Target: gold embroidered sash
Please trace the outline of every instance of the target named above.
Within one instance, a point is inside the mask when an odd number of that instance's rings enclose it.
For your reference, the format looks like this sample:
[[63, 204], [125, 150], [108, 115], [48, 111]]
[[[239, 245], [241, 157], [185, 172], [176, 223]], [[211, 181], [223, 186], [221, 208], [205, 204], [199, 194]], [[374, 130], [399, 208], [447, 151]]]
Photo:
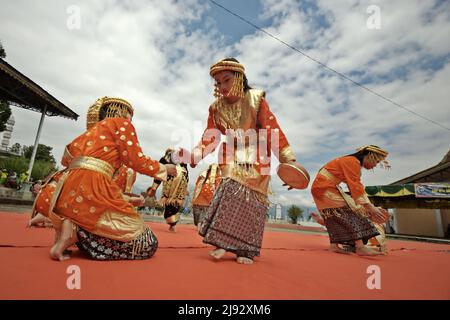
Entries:
[[77, 158], [70, 164], [69, 169], [83, 168], [101, 173], [107, 176], [112, 178], [115, 170], [114, 169], [108, 162], [95, 158], [86, 156], [82, 156]]

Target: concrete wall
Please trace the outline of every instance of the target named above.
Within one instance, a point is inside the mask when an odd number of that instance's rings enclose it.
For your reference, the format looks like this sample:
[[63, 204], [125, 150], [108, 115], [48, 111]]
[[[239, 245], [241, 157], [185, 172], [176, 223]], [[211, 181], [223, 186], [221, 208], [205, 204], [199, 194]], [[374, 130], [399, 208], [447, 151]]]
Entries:
[[446, 232], [448, 227], [450, 223], [450, 209], [441, 209], [442, 222], [444, 233]]
[[396, 231], [399, 234], [405, 234], [422, 236], [443, 237], [448, 224], [450, 221], [450, 210], [441, 209], [441, 213], [436, 213], [436, 209], [395, 209]]
[[34, 201], [34, 198], [32, 194], [29, 190], [30, 183], [24, 183], [23, 185], [23, 189], [19, 190], [13, 189], [0, 186], [0, 199], [14, 199], [21, 200]]

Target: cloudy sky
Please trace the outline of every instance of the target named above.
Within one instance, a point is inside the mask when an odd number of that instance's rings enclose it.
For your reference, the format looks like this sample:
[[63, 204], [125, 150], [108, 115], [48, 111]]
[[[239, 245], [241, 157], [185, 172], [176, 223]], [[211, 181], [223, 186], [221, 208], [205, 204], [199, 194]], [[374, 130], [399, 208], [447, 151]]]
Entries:
[[[318, 64], [240, 20], [207, 0], [51, 1], [0, 0], [0, 39], [7, 53], [7, 61], [81, 116], [78, 121], [47, 116], [40, 142], [53, 147], [55, 158], [60, 160], [65, 145], [84, 130], [86, 109], [96, 98], [107, 95], [125, 98], [135, 106], [134, 123], [145, 154], [158, 159], [169, 145], [188, 147], [197, 142], [206, 123], [208, 107], [213, 100], [213, 83], [208, 74], [210, 64], [222, 58], [233, 55], [245, 65], [250, 85], [266, 90], [268, 103], [286, 134], [298, 158], [314, 177], [321, 166], [335, 157], [353, 152], [357, 147], [367, 144], [376, 144], [390, 150], [391, 171], [378, 170], [363, 173], [363, 182], [367, 185], [387, 184], [437, 164], [450, 148], [450, 130], [438, 126], [389, 103], [324, 69]], [[310, 56], [384, 96], [450, 129], [450, 1], [396, 0], [392, 1], [322, 0], [216, 0], [221, 4]], [[33, 145], [40, 114], [13, 107], [16, 123], [11, 142]], [[272, 176], [273, 202], [313, 206], [309, 190], [285, 192], [278, 177]], [[152, 181], [150, 177], [139, 176], [137, 188], [145, 189]], [[206, 168], [205, 163], [190, 173], [192, 183], [201, 169]]]

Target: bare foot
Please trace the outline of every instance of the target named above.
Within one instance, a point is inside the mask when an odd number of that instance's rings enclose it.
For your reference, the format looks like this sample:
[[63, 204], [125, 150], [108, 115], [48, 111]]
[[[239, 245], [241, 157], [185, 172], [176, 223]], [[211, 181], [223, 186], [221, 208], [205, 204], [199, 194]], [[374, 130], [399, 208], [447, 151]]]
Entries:
[[253, 260], [245, 257], [237, 257], [237, 263], [241, 264], [245, 264], [250, 265], [248, 264], [253, 264]]
[[342, 249], [347, 252], [350, 253], [355, 253], [356, 251], [356, 247], [352, 245], [342, 245]]
[[330, 244], [329, 250], [332, 252], [344, 254], [349, 254], [351, 253], [341, 248], [336, 244]]
[[70, 259], [70, 255], [66, 254], [65, 255], [63, 251], [63, 254], [57, 253], [60, 251], [58, 246], [56, 244], [51, 248], [50, 253], [50, 255], [52, 259], [60, 261], [64, 261]]
[[57, 235], [55, 240], [56, 240], [50, 251], [50, 255], [52, 259], [62, 261], [70, 259], [70, 256], [66, 254], [69, 247], [76, 243], [77, 239], [76, 230], [76, 225], [69, 220], [70, 219], [65, 219], [62, 223], [60, 232], [57, 231]]
[[361, 246], [356, 248], [356, 254], [360, 256], [375, 256], [380, 255], [383, 253], [375, 251], [365, 246]]
[[38, 213], [31, 219], [30, 219], [27, 225], [27, 227], [40, 226], [40, 224], [44, 224], [49, 221], [43, 214], [39, 213]]
[[45, 222], [44, 220], [43, 226], [47, 228], [52, 228], [53, 226], [52, 222], [50, 222], [52, 221], [48, 219], [48, 222], [47, 219]]
[[387, 250], [386, 246], [382, 246], [379, 245], [375, 246], [365, 246], [372, 250], [380, 254], [381, 255], [387, 255]]
[[210, 255], [214, 258], [218, 260], [222, 258], [226, 252], [224, 249], [218, 248], [214, 250], [209, 252]]

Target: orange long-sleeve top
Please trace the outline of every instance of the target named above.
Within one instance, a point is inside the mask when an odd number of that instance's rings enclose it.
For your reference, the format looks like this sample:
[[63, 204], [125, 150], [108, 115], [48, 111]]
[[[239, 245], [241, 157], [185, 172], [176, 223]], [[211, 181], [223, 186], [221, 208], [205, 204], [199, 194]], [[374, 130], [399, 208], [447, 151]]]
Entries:
[[[206, 128], [199, 143], [193, 152], [197, 159], [202, 159], [219, 147], [221, 135], [226, 135], [230, 129], [236, 132], [240, 129], [244, 132], [255, 132], [256, 142], [251, 148], [247, 146], [243, 156], [245, 161], [239, 158], [236, 146], [231, 147], [227, 140], [220, 145], [219, 162], [223, 178], [231, 178], [263, 194], [268, 194], [268, 185], [270, 178], [270, 165], [272, 152], [276, 155], [281, 163], [295, 160], [295, 156], [291, 149], [287, 139], [276, 118], [270, 109], [265, 97], [264, 92], [260, 90], [250, 89], [242, 99], [232, 104], [221, 104], [217, 101], [210, 106]], [[234, 161], [251, 163], [255, 171], [253, 176], [244, 177], [235, 173]], [[272, 137], [273, 133], [277, 135]]]
[[364, 186], [361, 181], [361, 163], [355, 156], [344, 156], [335, 159], [329, 162], [323, 167], [325, 170], [320, 169], [310, 189], [317, 207], [320, 210], [327, 208], [336, 208], [345, 206], [347, 204], [336, 186], [343, 182], [348, 186], [351, 196], [356, 204], [362, 205], [363, 204], [369, 203]]

